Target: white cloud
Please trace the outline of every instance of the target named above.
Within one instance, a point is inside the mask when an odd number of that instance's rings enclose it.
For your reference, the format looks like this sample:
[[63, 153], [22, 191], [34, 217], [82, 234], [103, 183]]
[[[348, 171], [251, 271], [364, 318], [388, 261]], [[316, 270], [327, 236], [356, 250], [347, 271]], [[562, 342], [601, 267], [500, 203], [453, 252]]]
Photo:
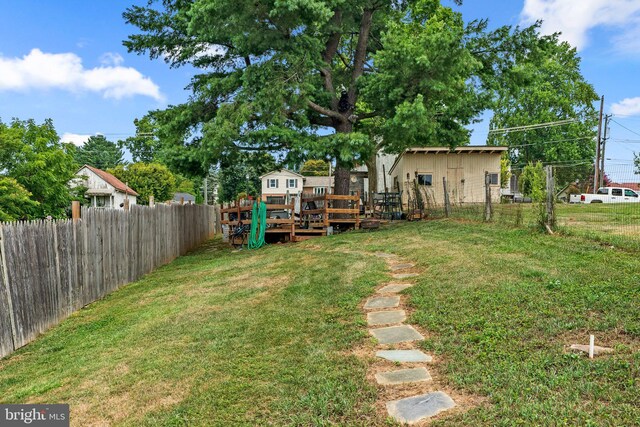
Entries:
[[524, 7], [521, 13], [522, 22], [528, 24], [543, 19], [542, 30], [546, 35], [556, 32], [562, 32], [561, 38], [579, 49], [586, 47], [589, 42], [589, 31], [597, 27], [608, 27], [619, 32], [612, 40], [620, 42], [619, 49], [630, 49], [634, 52], [640, 52], [640, 46], [637, 42], [637, 38], [640, 34], [640, 1], [636, 0], [525, 0]]
[[613, 104], [611, 108], [611, 112], [615, 115], [631, 116], [640, 115], [640, 97], [633, 98], [627, 98], [617, 103]]
[[61, 142], [70, 142], [77, 146], [82, 146], [92, 135], [77, 134], [71, 133], [64, 133], [61, 138]]
[[124, 58], [118, 53], [110, 52], [106, 52], [108, 53], [103, 54], [100, 59], [101, 63], [106, 66], [115, 66], [115, 67], [119, 66], [124, 62]]
[[121, 66], [123, 59], [119, 54], [108, 53], [103, 56], [103, 63], [109, 60], [111, 64], [89, 69], [84, 68], [81, 58], [73, 53], [63, 53], [57, 54], [45, 53], [38, 49], [33, 49], [30, 53], [21, 58], [7, 58], [0, 56], [0, 91], [15, 90], [46, 89], [60, 89], [75, 92], [87, 91], [100, 93], [103, 97], [119, 99], [139, 95], [148, 96], [158, 100], [164, 99], [158, 87], [150, 78], [144, 76], [134, 68]]

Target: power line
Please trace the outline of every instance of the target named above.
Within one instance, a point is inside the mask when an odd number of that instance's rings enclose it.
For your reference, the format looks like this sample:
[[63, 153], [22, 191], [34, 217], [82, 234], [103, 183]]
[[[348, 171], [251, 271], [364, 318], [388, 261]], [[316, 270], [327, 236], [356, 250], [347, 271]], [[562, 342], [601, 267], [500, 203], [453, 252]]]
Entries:
[[522, 131], [538, 129], [542, 128], [560, 126], [577, 122], [580, 120], [576, 119], [566, 119], [564, 120], [528, 125], [506, 128], [494, 129], [490, 129], [488, 133], [501, 133], [518, 132]]
[[637, 131], [632, 130], [618, 122], [618, 121], [611, 119], [611, 121], [617, 124], [628, 131], [636, 135], [640, 136], [640, 133], [636, 132]]
[[509, 146], [509, 148], [517, 148], [530, 146], [534, 146], [544, 144], [548, 144], [564, 142], [570, 142], [582, 140], [587, 139], [593, 139], [593, 137], [591, 136], [582, 136], [584, 137], [579, 137], [567, 139], [557, 140], [547, 141], [543, 142], [526, 144], [520, 145]]

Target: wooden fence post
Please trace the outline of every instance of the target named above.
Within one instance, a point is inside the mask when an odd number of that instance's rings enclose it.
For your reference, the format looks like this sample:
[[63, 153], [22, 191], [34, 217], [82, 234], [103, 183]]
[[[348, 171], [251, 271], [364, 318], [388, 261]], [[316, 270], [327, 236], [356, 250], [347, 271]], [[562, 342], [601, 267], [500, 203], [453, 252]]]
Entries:
[[123, 204], [123, 208], [125, 212], [128, 212], [130, 206], [128, 197], [127, 199], [126, 197]]
[[2, 357], [13, 352], [16, 348], [17, 337], [15, 315], [8, 275], [6, 253], [6, 244], [2, 225], [0, 223], [0, 281], [3, 285], [3, 287], [0, 291], [0, 295], [5, 294], [4, 302], [1, 298], [0, 301], [0, 306], [6, 314], [6, 319], [10, 325], [11, 333], [11, 342], [9, 346], [3, 343], [0, 343], [0, 357]]
[[491, 183], [489, 171], [485, 171], [485, 221], [490, 221], [492, 216], [491, 194], [490, 181]]
[[444, 202], [445, 216], [448, 217], [450, 216], [450, 203], [447, 185], [446, 177], [443, 177], [443, 182], [444, 198]]
[[149, 197], [149, 206], [150, 208], [154, 208], [155, 206], [154, 196], [152, 195], [150, 196]]
[[74, 223], [77, 222], [81, 215], [80, 202], [78, 201], [72, 201], [72, 219]]

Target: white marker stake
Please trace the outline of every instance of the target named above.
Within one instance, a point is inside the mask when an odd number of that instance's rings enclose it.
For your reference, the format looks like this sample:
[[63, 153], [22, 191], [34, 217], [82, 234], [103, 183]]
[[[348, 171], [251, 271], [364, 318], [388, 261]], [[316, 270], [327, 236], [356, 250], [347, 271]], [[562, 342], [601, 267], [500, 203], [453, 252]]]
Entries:
[[594, 335], [590, 335], [589, 354], [589, 358], [592, 359], [594, 358], [594, 345], [595, 339]]

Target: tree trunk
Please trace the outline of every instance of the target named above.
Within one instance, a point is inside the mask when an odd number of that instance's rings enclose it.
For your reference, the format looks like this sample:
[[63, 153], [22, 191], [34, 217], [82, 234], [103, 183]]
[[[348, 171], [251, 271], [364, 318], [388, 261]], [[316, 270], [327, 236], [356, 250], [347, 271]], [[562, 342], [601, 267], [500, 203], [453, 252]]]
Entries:
[[[341, 162], [340, 159], [336, 159], [336, 167], [334, 177], [334, 194], [339, 195], [349, 195], [350, 177], [351, 164]], [[335, 127], [337, 133], [350, 133], [353, 131], [351, 122], [344, 122], [342, 123], [338, 123]]]
[[339, 163], [337, 163], [334, 176], [335, 177], [334, 186], [334, 194], [339, 195], [349, 195], [350, 179], [350, 168], [346, 165], [342, 165]]

